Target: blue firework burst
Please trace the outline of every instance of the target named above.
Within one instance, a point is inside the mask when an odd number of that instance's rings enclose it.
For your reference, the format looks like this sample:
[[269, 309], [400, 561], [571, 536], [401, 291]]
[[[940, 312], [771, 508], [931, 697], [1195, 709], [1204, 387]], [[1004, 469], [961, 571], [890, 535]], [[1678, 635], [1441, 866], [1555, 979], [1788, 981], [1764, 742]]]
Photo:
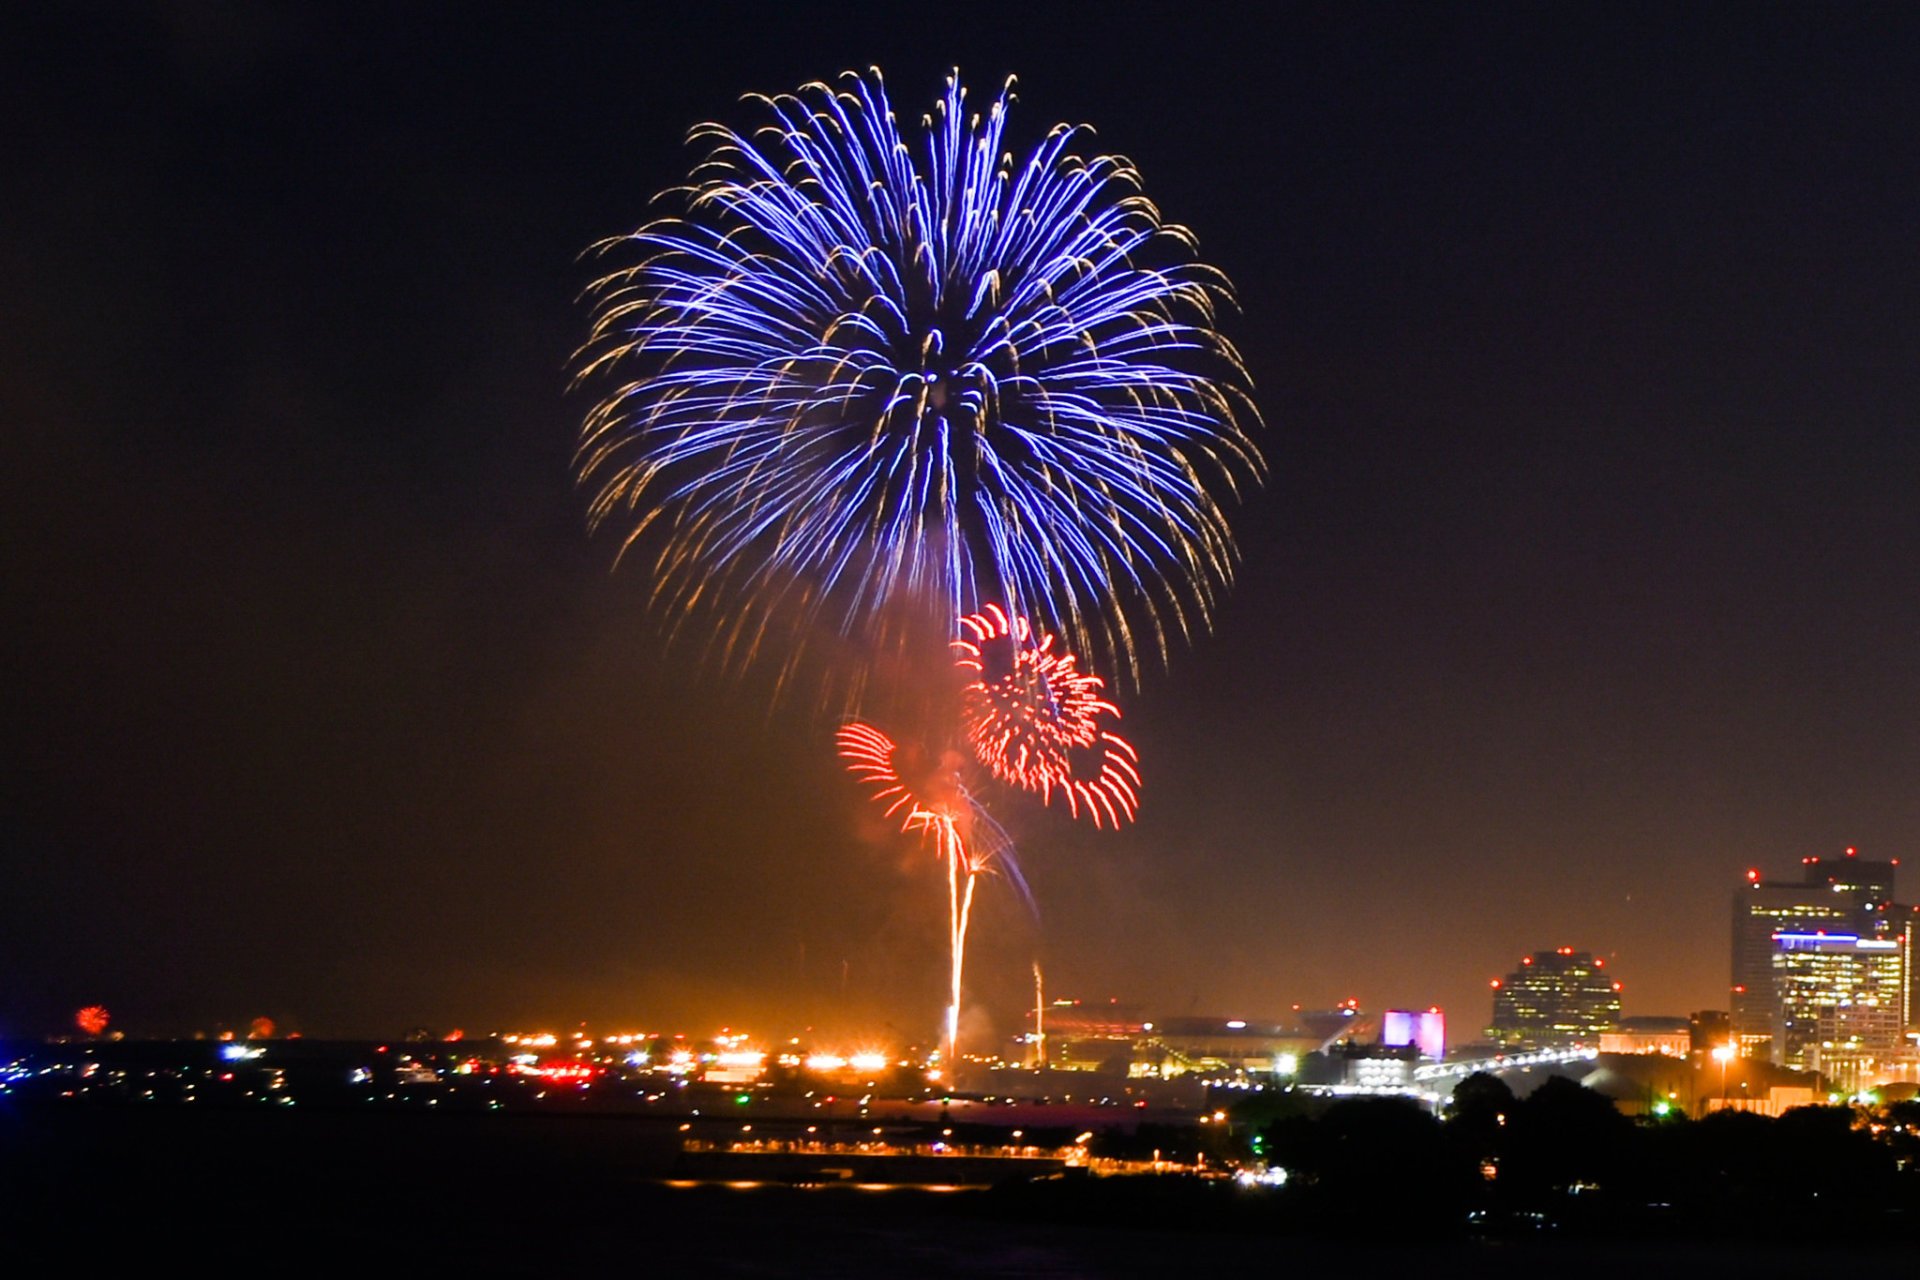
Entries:
[[[615, 261], [589, 292], [595, 313], [579, 376], [604, 390], [584, 423], [577, 462], [594, 524], [621, 529], [624, 549], [649, 561], [657, 599], [679, 618], [712, 611], [736, 654], [752, 656], [777, 618], [823, 625], [858, 644], [874, 643], [902, 605], [951, 625], [989, 600], [1007, 602], [1137, 675], [1138, 661], [1205, 624], [1234, 563], [1226, 509], [1262, 471], [1245, 368], [1214, 325], [1228, 282], [1195, 258], [1191, 234], [1162, 218], [1123, 157], [1080, 154], [1084, 130], [1058, 125], [1018, 161], [1005, 146], [1011, 81], [985, 112], [970, 116], [957, 75], [913, 138], [902, 133], [877, 72], [751, 101], [765, 121], [748, 134], [710, 123], [693, 131], [706, 153], [687, 185], [668, 193], [683, 209], [599, 247]], [[781, 625], [783, 661], [802, 628]]]

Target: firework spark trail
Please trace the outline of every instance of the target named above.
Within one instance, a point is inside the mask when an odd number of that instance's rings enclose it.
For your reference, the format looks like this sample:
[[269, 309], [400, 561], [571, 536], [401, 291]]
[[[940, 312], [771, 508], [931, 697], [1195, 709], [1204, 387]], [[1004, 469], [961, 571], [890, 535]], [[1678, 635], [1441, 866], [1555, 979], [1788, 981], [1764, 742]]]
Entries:
[[[902, 132], [877, 72], [752, 101], [769, 123], [745, 134], [711, 123], [692, 133], [707, 154], [675, 196], [685, 208], [600, 247], [626, 260], [592, 285], [593, 327], [577, 363], [580, 380], [612, 383], [584, 422], [576, 462], [595, 526], [611, 523], [651, 562], [656, 602], [677, 619], [724, 600], [718, 643], [731, 662], [753, 663], [775, 614], [796, 613], [873, 649], [885, 639], [890, 606], [904, 597], [950, 623], [989, 599], [1004, 600], [1137, 678], [1139, 660], [1206, 624], [1235, 560], [1224, 507], [1263, 475], [1245, 369], [1214, 321], [1230, 290], [1222, 275], [1194, 259], [1192, 235], [1163, 219], [1123, 157], [1077, 154], [1085, 131], [1062, 124], [1017, 160], [1005, 142], [1012, 84], [971, 117], [956, 75], [915, 138]], [[795, 660], [783, 630], [780, 662]]]
[[[961, 1003], [966, 942], [979, 876], [997, 871], [1004, 873], [1025, 899], [1031, 900], [1005, 833], [967, 792], [953, 767], [940, 768], [926, 789], [931, 793], [924, 799], [903, 780], [897, 761], [898, 747], [883, 731], [862, 722], [851, 722], [837, 732], [838, 749], [850, 772], [874, 789], [872, 798], [884, 807], [885, 817], [902, 816], [901, 831], [931, 834], [939, 858], [945, 863], [949, 893], [950, 998], [945, 1017], [945, 1062], [957, 1064], [958, 1019]], [[967, 833], [978, 830], [987, 838], [970, 842]]]
[[978, 871], [970, 859], [954, 822], [949, 816], [937, 823], [936, 838], [944, 850], [948, 873], [950, 904], [950, 998], [946, 1013], [946, 1060], [949, 1072], [956, 1070], [958, 1063], [958, 1021], [962, 997], [965, 945]]

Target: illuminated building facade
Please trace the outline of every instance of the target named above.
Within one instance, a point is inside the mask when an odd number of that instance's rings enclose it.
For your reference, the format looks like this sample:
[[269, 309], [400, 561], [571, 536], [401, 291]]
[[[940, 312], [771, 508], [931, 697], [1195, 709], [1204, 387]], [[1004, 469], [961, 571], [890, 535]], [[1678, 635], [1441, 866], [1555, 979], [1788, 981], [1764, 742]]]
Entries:
[[1488, 1039], [1507, 1049], [1537, 1049], [1598, 1044], [1600, 1036], [1620, 1021], [1620, 985], [1604, 972], [1604, 961], [1587, 952], [1566, 947], [1535, 952], [1522, 960], [1521, 966], [1502, 979], [1494, 979], [1493, 1017]]
[[1731, 1033], [1743, 1054], [1765, 1054], [1779, 1065], [1813, 1068], [1823, 1048], [1829, 1065], [1846, 1053], [1869, 1058], [1891, 1054], [1914, 1019], [1913, 910], [1893, 903], [1896, 862], [1860, 859], [1851, 847], [1842, 858], [1804, 858], [1799, 881], [1771, 882], [1752, 869], [1733, 903]]
[[1394, 1091], [1408, 1089], [1413, 1083], [1413, 1071], [1421, 1055], [1416, 1044], [1392, 1045], [1385, 1044], [1363, 1045], [1344, 1043], [1335, 1047], [1331, 1056], [1339, 1072], [1338, 1083], [1349, 1087]]
[[1325, 1038], [1312, 1029], [1268, 1022], [1206, 1017], [1180, 1017], [1148, 1025], [1148, 1038], [1143, 1041], [1139, 1062], [1152, 1069], [1152, 1073], [1167, 1076], [1193, 1072], [1207, 1073], [1290, 1074], [1302, 1059], [1325, 1046]]
[[1423, 1011], [1389, 1010], [1383, 1014], [1380, 1044], [1390, 1047], [1414, 1046], [1422, 1058], [1437, 1061], [1445, 1057], [1445, 1016], [1437, 1006]]
[[1110, 1000], [1102, 1004], [1067, 998], [1053, 1000], [1044, 1013], [1046, 1061], [1052, 1068], [1072, 1070], [1126, 1070], [1136, 1042], [1151, 1025], [1143, 1020], [1137, 1007]]
[[1775, 933], [1772, 960], [1776, 1004], [1772, 1037], [1773, 1059], [1784, 1066], [1833, 1072], [1844, 1061], [1853, 1071], [1899, 1052], [1905, 1020], [1906, 955], [1901, 939], [1837, 932]]
[[1616, 1027], [1601, 1034], [1598, 1047], [1602, 1053], [1641, 1055], [1656, 1054], [1685, 1059], [1692, 1051], [1693, 1037], [1689, 1018], [1683, 1017], [1656, 1016], [1622, 1017]]

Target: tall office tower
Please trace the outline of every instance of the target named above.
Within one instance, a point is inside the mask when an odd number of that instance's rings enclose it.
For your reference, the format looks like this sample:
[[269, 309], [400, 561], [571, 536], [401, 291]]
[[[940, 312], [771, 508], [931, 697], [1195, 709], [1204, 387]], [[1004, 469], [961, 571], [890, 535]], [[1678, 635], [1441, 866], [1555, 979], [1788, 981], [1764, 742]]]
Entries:
[[1773, 1059], [1782, 1065], [1834, 1074], [1845, 1069], [1842, 1064], [1867, 1065], [1897, 1052], [1904, 1027], [1906, 968], [1903, 944], [1897, 939], [1830, 930], [1815, 932], [1782, 932], [1774, 935], [1773, 972], [1777, 1004], [1772, 1035]]
[[[1912, 910], [1892, 904], [1896, 861], [1862, 860], [1850, 847], [1840, 859], [1804, 858], [1799, 881], [1768, 881], [1753, 869], [1733, 902], [1731, 1030], [1743, 1053], [1766, 1052], [1775, 1062], [1798, 1067], [1810, 1065], [1809, 1050], [1823, 1042], [1887, 1047], [1897, 1041], [1913, 1015], [1909, 960]], [[1827, 1018], [1829, 1036], [1819, 1029], [1820, 1018]]]
[[1494, 979], [1493, 1018], [1487, 1034], [1493, 1042], [1512, 1049], [1554, 1048], [1582, 1044], [1597, 1046], [1601, 1033], [1617, 1025], [1621, 1016], [1620, 985], [1604, 973], [1604, 962], [1589, 952], [1563, 947], [1556, 950], [1538, 951], [1523, 959], [1520, 966], [1503, 979]]

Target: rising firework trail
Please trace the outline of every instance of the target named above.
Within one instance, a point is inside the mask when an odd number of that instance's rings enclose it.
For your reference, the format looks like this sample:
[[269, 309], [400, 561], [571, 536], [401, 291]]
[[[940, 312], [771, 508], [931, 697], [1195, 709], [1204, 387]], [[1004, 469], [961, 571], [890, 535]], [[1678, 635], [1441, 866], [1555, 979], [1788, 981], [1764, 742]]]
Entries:
[[949, 893], [950, 998], [944, 1021], [944, 1058], [950, 1072], [957, 1067], [957, 1041], [967, 935], [979, 876], [995, 871], [1003, 873], [1024, 896], [1028, 894], [1008, 837], [963, 786], [956, 757], [943, 758], [917, 787], [903, 779], [900, 748], [881, 730], [859, 721], [844, 725], [837, 734], [838, 749], [850, 772], [873, 789], [873, 800], [882, 805], [886, 816], [900, 818], [902, 830], [930, 836], [946, 871]]
[[[1027, 620], [993, 605], [961, 620], [962, 638], [952, 643], [955, 666], [967, 679], [962, 707], [962, 732], [977, 758], [1000, 781], [1047, 797], [1063, 795], [1074, 815], [1086, 814], [1098, 827], [1131, 820], [1137, 807], [1140, 780], [1132, 747], [1102, 728], [1102, 718], [1119, 714], [1101, 695], [1100, 678], [1079, 671], [1075, 656], [1056, 647], [1053, 637], [1036, 632]], [[910, 779], [901, 748], [882, 730], [858, 720], [840, 728], [836, 742], [849, 771], [872, 789], [872, 799], [906, 831], [930, 836], [947, 873], [949, 896], [950, 991], [945, 1023], [945, 1061], [955, 1066], [967, 935], [979, 876], [1000, 869], [1026, 894], [1010, 840], [965, 784], [966, 760], [957, 752], [945, 752]], [[1098, 772], [1088, 777], [1075, 766], [1078, 759], [1098, 760]]]
[[[1243, 365], [1214, 322], [1229, 293], [1224, 276], [1195, 260], [1191, 233], [1163, 219], [1124, 157], [1080, 154], [1087, 131], [1061, 124], [1017, 158], [1007, 141], [1012, 81], [982, 113], [969, 114], [957, 75], [916, 132], [902, 131], [877, 71], [753, 102], [763, 122], [746, 132], [708, 123], [692, 134], [705, 153], [686, 185], [666, 194], [680, 211], [599, 246], [612, 267], [590, 287], [594, 324], [578, 360], [579, 379], [606, 387], [583, 425], [576, 462], [595, 526], [610, 525], [650, 569], [656, 603], [675, 621], [706, 616], [731, 662], [770, 658], [788, 668], [808, 623], [874, 653], [891, 641], [903, 610], [945, 630], [988, 600], [1001, 600], [1128, 673], [1207, 622], [1235, 561], [1225, 510], [1265, 469], [1248, 431], [1257, 422]], [[780, 618], [779, 646], [761, 644]]]

